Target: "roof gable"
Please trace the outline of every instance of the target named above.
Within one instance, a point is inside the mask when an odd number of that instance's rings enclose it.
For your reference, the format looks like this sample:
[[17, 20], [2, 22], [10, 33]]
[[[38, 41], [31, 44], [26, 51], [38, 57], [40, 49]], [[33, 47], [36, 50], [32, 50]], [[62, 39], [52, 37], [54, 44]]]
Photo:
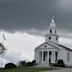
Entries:
[[39, 49], [42, 48], [40, 49], [44, 48], [45, 50], [45, 48], [48, 49], [46, 48], [51, 49], [53, 48], [54, 49], [58, 49], [59, 48], [53, 45], [48, 42], [45, 42], [43, 43], [34, 49], [37, 50], [35, 49]]
[[72, 52], [72, 49], [69, 48], [65, 46], [59, 44], [57, 44], [63, 48]]

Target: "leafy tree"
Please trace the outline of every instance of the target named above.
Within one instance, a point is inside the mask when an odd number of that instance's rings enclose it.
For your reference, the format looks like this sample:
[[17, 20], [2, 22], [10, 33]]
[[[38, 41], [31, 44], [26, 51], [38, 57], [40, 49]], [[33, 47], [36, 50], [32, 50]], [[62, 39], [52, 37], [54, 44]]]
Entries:
[[[0, 56], [5, 54], [6, 50], [7, 50], [1, 42], [0, 44]], [[2, 59], [0, 60], [1, 62], [1, 68], [2, 66]]]
[[6, 49], [2, 43], [0, 43], [0, 55], [4, 54], [7, 49]]

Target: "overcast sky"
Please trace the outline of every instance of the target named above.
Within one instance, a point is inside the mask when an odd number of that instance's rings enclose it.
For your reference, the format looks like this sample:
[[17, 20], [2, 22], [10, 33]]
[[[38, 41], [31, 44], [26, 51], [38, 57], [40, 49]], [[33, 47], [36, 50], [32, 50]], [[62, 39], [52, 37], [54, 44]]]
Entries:
[[52, 17], [53, 16], [55, 16], [55, 22], [57, 26], [58, 32], [60, 33], [57, 33], [61, 36], [59, 40], [60, 42], [61, 43], [65, 45], [65, 44], [70, 47], [71, 47], [72, 39], [72, 0], [0, 0], [0, 30], [4, 31], [6, 39], [6, 41], [4, 43], [7, 49], [8, 49], [5, 56], [4, 55], [3, 60], [6, 64], [6, 62], [12, 62], [17, 63], [17, 61], [25, 59], [28, 60], [33, 60], [34, 56], [34, 51], [35, 47], [42, 43], [43, 41], [44, 43], [44, 36], [47, 31], [48, 27], [49, 24]]
[[21, 31], [30, 29], [35, 28], [33, 29], [45, 30], [47, 27], [49, 23], [52, 16], [53, 16], [54, 14], [55, 18], [58, 28], [69, 29], [67, 30], [72, 30], [72, 23], [71, 25], [72, 21], [72, 6], [71, 8], [72, 1], [70, 0], [0, 0], [0, 28], [5, 30], [7, 31], [11, 31], [9, 32], [14, 31]]

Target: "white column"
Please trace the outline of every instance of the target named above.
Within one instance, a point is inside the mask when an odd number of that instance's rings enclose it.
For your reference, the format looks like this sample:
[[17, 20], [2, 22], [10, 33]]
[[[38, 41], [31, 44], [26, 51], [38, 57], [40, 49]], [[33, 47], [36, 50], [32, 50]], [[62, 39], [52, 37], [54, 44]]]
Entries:
[[49, 64], [49, 51], [47, 51], [47, 64]]
[[39, 65], [39, 59], [40, 61], [39, 55], [39, 51], [37, 51], [37, 62]]
[[37, 50], [37, 62], [39, 65], [39, 52]]
[[37, 64], [37, 51], [35, 51], [34, 61], [35, 59]]
[[54, 52], [54, 60], [53, 60], [55, 64], [55, 50]]
[[43, 50], [42, 52], [42, 64], [43, 62]]

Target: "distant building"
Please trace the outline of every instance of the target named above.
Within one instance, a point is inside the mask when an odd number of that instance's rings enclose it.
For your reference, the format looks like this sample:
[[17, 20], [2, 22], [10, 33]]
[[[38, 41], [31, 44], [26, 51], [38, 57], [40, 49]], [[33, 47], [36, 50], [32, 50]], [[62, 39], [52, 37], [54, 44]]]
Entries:
[[45, 42], [37, 47], [35, 49], [35, 58], [36, 62], [38, 65], [39, 66], [49, 66], [50, 63], [55, 63], [59, 60], [63, 60], [65, 65], [68, 66], [72, 66], [72, 50], [71, 49], [59, 44], [58, 42], [59, 38], [59, 35], [57, 33], [56, 25], [54, 21], [54, 18], [52, 18], [50, 25], [48, 27], [48, 32], [45, 37]]

